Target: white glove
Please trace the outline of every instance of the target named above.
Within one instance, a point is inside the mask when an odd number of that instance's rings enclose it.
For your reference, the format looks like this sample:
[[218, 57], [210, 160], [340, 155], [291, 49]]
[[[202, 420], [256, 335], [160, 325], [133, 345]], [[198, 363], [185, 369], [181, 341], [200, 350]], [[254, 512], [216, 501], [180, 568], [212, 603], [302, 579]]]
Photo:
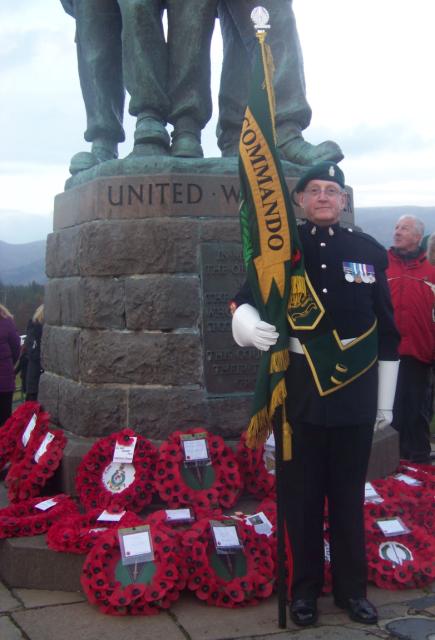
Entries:
[[398, 373], [399, 365], [399, 361], [378, 361], [378, 397], [377, 412], [375, 426], [375, 431], [383, 428], [387, 425], [392, 423], [393, 417], [393, 407]]
[[253, 346], [262, 351], [267, 351], [277, 342], [279, 335], [276, 331], [275, 326], [262, 321], [256, 308], [248, 304], [243, 304], [236, 309], [233, 315], [232, 322], [232, 332], [235, 342], [241, 347]]

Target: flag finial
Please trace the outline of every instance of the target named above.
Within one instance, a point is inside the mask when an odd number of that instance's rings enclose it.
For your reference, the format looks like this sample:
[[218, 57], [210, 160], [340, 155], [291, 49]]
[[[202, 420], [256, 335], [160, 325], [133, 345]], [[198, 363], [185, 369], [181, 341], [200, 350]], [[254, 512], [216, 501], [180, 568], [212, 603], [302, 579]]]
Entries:
[[269, 21], [269, 12], [265, 8], [261, 6], [257, 6], [252, 10], [251, 15], [251, 19], [254, 24], [256, 31], [263, 31], [270, 28]]

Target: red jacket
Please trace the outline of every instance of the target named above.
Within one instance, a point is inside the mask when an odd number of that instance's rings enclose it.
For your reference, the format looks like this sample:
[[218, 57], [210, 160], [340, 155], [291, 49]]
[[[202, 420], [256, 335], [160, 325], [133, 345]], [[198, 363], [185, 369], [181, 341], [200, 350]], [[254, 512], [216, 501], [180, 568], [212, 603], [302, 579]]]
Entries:
[[387, 270], [387, 277], [390, 288], [396, 325], [401, 337], [398, 354], [411, 356], [423, 362], [430, 364], [435, 361], [435, 267], [431, 265], [425, 257], [425, 253], [421, 252], [417, 257], [407, 258], [398, 254], [391, 249], [388, 252], [389, 266]]

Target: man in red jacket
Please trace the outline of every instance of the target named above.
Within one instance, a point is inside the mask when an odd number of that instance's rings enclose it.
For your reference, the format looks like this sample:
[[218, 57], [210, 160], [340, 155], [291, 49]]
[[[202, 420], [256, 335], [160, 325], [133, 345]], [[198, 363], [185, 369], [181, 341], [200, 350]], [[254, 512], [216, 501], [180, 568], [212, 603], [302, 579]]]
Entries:
[[429, 263], [420, 245], [424, 232], [424, 226], [421, 220], [411, 215], [405, 215], [397, 221], [394, 232], [394, 244], [388, 252], [389, 262], [387, 274], [394, 310], [395, 321], [401, 337], [399, 349], [400, 363], [393, 414], [393, 426], [400, 432], [400, 453], [402, 457], [415, 462], [428, 462], [430, 458], [429, 392], [432, 366], [435, 360], [435, 267]]

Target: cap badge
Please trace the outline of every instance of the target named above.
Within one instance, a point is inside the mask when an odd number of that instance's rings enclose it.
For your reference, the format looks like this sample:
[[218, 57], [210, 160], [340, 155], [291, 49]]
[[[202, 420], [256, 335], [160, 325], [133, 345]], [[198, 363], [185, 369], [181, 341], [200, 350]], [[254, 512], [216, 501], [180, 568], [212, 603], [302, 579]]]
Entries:
[[333, 166], [330, 166], [329, 170], [329, 174], [332, 178], [335, 174], [335, 170]]

